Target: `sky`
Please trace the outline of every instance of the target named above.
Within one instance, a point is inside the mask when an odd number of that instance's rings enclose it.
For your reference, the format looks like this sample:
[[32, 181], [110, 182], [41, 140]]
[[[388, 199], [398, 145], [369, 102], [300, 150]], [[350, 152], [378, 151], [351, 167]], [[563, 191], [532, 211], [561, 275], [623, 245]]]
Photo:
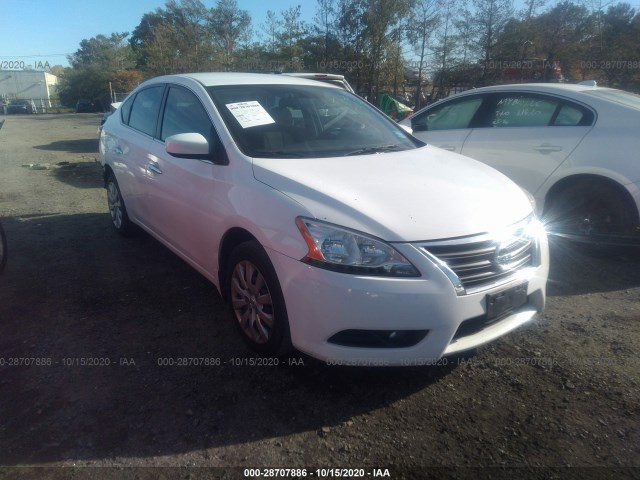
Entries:
[[[165, 5], [166, 0], [0, 0], [0, 69], [8, 69], [10, 62], [36, 67], [38, 62], [43, 64], [68, 66], [67, 55], [74, 53], [79, 47], [81, 41], [101, 34], [108, 35], [117, 32], [132, 32], [139, 23], [143, 15]], [[265, 22], [267, 9], [278, 13], [292, 6], [301, 5], [302, 17], [304, 21], [312, 22], [316, 8], [316, 0], [237, 0], [239, 7], [250, 12], [255, 30], [260, 30], [260, 25]], [[210, 8], [216, 5], [216, 0], [202, 0], [205, 5]]]

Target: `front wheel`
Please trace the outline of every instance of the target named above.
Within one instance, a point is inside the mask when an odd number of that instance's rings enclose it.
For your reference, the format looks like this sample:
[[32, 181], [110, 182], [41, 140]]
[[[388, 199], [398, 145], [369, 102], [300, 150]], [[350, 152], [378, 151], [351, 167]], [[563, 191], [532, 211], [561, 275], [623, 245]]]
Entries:
[[283, 295], [275, 270], [267, 254], [261, 245], [255, 241], [249, 241], [241, 244], [235, 248], [230, 257], [228, 272], [226, 279], [231, 311], [236, 324], [246, 342], [257, 353], [268, 356], [284, 355], [291, 350], [290, 333], [287, 313]]

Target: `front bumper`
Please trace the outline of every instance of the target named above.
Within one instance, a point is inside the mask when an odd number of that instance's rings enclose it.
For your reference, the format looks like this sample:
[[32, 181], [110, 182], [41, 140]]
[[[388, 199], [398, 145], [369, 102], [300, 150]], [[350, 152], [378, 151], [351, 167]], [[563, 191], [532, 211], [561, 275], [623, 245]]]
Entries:
[[[537, 239], [538, 264], [520, 270], [517, 275], [496, 286], [462, 295], [442, 269], [412, 244], [393, 245], [423, 273], [421, 278], [396, 278], [368, 277], [338, 273], [314, 267], [271, 250], [268, 252], [278, 275], [286, 302], [293, 345], [301, 351], [330, 363], [378, 366], [426, 364], [436, 361], [443, 356], [471, 349], [500, 337], [528, 322], [544, 309], [549, 260], [546, 236], [542, 235]], [[329, 340], [346, 330], [395, 332], [428, 331], [418, 343], [402, 347], [386, 346], [368, 347], [337, 344]], [[526, 282], [527, 297], [524, 304], [490, 321], [486, 320], [488, 295], [503, 291]]]

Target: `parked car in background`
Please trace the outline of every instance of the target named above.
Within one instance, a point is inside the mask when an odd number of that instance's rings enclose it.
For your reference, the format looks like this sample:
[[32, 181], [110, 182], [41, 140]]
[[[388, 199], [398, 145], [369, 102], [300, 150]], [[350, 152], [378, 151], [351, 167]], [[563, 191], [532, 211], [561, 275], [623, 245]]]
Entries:
[[13, 100], [8, 103], [7, 109], [7, 114], [31, 114], [35, 113], [35, 109], [32, 101], [28, 100]]
[[640, 137], [637, 130], [640, 123], [640, 96], [619, 90], [597, 87], [593, 81], [578, 85], [560, 84], [532, 84], [504, 85], [474, 89], [445, 99], [426, 107], [401, 123], [412, 128], [414, 136], [437, 147], [469, 156], [490, 165], [509, 177], [535, 197], [539, 213], [543, 213], [548, 230], [553, 233], [586, 242], [636, 242], [638, 235], [640, 200]]
[[95, 107], [93, 102], [87, 99], [81, 99], [77, 101], [76, 106], [76, 113], [91, 113], [95, 111]]
[[235, 322], [247, 343], [262, 355], [277, 355], [293, 347], [320, 359], [359, 365], [418, 365], [489, 342], [531, 320], [544, 307], [548, 264], [547, 238], [525, 193], [507, 177], [479, 162], [423, 144], [361, 98], [324, 83], [283, 75], [203, 73], [159, 77], [141, 84], [106, 121], [101, 132], [100, 149], [111, 220], [116, 231], [127, 235], [135, 225], [143, 228], [209, 279], [227, 300]]

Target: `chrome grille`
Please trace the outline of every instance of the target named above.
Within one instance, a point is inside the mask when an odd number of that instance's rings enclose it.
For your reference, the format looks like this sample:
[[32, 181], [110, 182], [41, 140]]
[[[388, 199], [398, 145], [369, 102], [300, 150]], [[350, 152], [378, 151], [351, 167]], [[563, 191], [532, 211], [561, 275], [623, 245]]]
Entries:
[[472, 241], [468, 243], [454, 243], [423, 245], [422, 248], [443, 262], [455, 273], [466, 290], [479, 288], [495, 284], [512, 276], [517, 270], [532, 265], [535, 253], [535, 240], [525, 236], [514, 236], [503, 242], [492, 240]]

